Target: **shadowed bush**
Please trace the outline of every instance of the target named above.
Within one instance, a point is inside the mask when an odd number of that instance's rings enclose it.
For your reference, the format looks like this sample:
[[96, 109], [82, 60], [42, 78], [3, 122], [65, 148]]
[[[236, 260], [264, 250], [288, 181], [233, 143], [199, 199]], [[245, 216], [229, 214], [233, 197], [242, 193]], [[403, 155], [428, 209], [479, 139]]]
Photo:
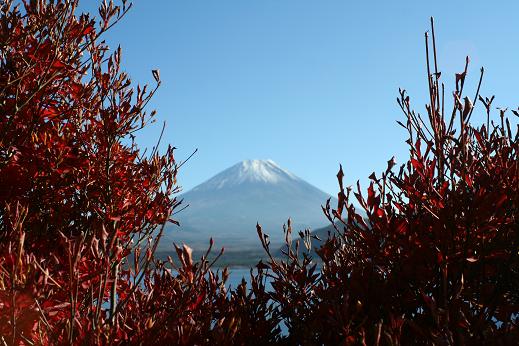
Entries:
[[225, 286], [227, 271], [212, 273], [207, 257], [212, 246], [212, 240], [207, 254], [197, 263], [193, 262], [189, 246], [176, 247], [177, 258], [162, 262], [153, 257], [164, 226], [180, 203], [175, 199], [177, 170], [182, 164], [176, 164], [172, 146], [161, 155], [155, 146], [149, 155], [140, 150], [134, 141], [134, 134], [153, 120], [154, 112], [147, 114], [145, 108], [161, 83], [158, 71], [152, 71], [157, 84], [150, 92], [147, 86], [134, 88], [126, 74], [120, 70], [121, 48], [110, 55], [101, 37], [128, 12], [131, 5], [105, 2], [99, 8], [99, 24], [87, 14], [75, 15], [79, 1], [62, 0], [58, 1], [2, 2], [0, 16], [0, 338], [3, 344], [146, 344], [162, 342], [178, 344], [228, 343], [249, 343], [250, 337], [259, 344], [271, 343], [279, 337], [279, 327], [260, 272], [252, 281], [249, 289], [244, 282], [230, 293]]
[[[316, 251], [323, 264], [320, 273], [315, 274], [315, 265], [309, 255], [311, 237], [309, 233], [302, 235], [306, 250], [301, 258], [289, 246], [286, 261], [270, 260], [268, 266], [271, 271], [273, 291], [272, 296], [289, 328], [290, 343], [395, 345], [402, 344], [515, 344], [519, 339], [517, 327], [519, 271], [518, 250], [519, 242], [519, 201], [518, 130], [511, 125], [505, 109], [500, 109], [497, 124], [490, 120], [492, 98], [483, 98], [479, 93], [483, 70], [474, 99], [479, 99], [487, 116], [487, 123], [474, 128], [470, 122], [474, 109], [471, 99], [463, 94], [469, 59], [463, 72], [456, 75], [453, 109], [448, 114], [444, 110], [444, 88], [437, 66], [433, 26], [432, 54], [426, 37], [429, 100], [424, 117], [412, 110], [410, 100], [405, 90], [400, 91], [398, 101], [407, 121], [399, 124], [408, 131], [409, 159], [396, 171], [394, 159], [389, 160], [387, 168], [380, 176], [373, 174], [366, 194], [357, 183], [357, 190], [344, 186], [342, 166], [337, 176], [340, 189], [336, 210], [328, 204], [323, 210], [336, 229], [335, 235]], [[263, 246], [270, 253], [268, 244], [264, 239]], [[435, 69], [430, 71], [430, 55]], [[354, 197], [360, 211], [351, 203]]]

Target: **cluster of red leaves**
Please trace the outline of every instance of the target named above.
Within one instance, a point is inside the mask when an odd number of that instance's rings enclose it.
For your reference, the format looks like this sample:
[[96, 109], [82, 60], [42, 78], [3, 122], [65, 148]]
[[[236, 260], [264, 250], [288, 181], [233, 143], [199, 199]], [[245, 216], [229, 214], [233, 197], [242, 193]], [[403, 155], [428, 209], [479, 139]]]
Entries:
[[[362, 210], [358, 212], [350, 200], [351, 189], [342, 187], [343, 171], [339, 170], [339, 203], [335, 210], [328, 203], [324, 210], [337, 232], [318, 249], [320, 269], [311, 255], [311, 232], [300, 233], [305, 250], [300, 254], [299, 241], [292, 243], [290, 223], [286, 231], [287, 251], [283, 261], [271, 256], [267, 237], [258, 225], [260, 240], [270, 258], [267, 263], [260, 262], [251, 274], [249, 286], [244, 280], [235, 290], [226, 289], [227, 270], [212, 272], [207, 253], [199, 262], [193, 262], [189, 247], [176, 247], [176, 260], [159, 261], [153, 257], [163, 229], [179, 202], [175, 198], [177, 168], [171, 147], [163, 155], [154, 150], [146, 155], [133, 143], [134, 134], [154, 118], [144, 110], [156, 90], [133, 88], [127, 75], [120, 71], [120, 48], [111, 55], [101, 38], [131, 7], [104, 2], [99, 9], [100, 23], [87, 15], [76, 16], [77, 0], [32, 1], [16, 6], [12, 0], [0, 4], [0, 339], [3, 344], [238, 344], [381, 344], [422, 343], [455, 344], [510, 343], [519, 339], [516, 320], [519, 312], [518, 233], [519, 166], [518, 130], [515, 135], [503, 109], [498, 124], [489, 121], [492, 99], [478, 97], [486, 108], [487, 124], [476, 128], [469, 123], [474, 107], [468, 97], [461, 101], [467, 69], [456, 76], [453, 111], [449, 119], [444, 112], [443, 84], [439, 85], [439, 71], [428, 72], [430, 102], [427, 108], [428, 122], [411, 110], [409, 98], [403, 90], [398, 100], [408, 122], [402, 125], [409, 133], [410, 159], [395, 173], [393, 159], [379, 179], [373, 173], [367, 193], [353, 192]], [[280, 323], [287, 327], [286, 335], [281, 334]]]
[[[279, 305], [281, 317], [287, 324], [291, 342], [306, 344], [372, 344], [376, 345], [421, 344], [461, 345], [488, 344], [516, 344], [519, 340], [519, 203], [519, 130], [514, 130], [503, 108], [497, 125], [490, 121], [491, 100], [480, 96], [478, 87], [475, 98], [482, 102], [486, 110], [487, 124], [475, 128], [469, 123], [474, 107], [470, 99], [462, 96], [469, 59], [463, 72], [457, 75], [453, 109], [450, 117], [444, 113], [443, 85], [437, 68], [433, 26], [433, 53], [435, 70], [431, 72], [427, 59], [430, 101], [427, 107], [427, 121], [411, 109], [409, 97], [401, 90], [398, 102], [408, 121], [402, 125], [409, 133], [410, 159], [395, 173], [393, 158], [380, 178], [372, 173], [367, 194], [363, 194], [359, 186], [353, 194], [360, 211], [350, 202], [351, 187], [344, 188], [342, 166], [337, 176], [340, 188], [337, 210], [328, 205], [323, 210], [335, 227], [335, 234], [316, 251], [323, 264], [320, 273], [315, 273], [315, 265], [308, 251], [299, 254], [287, 238], [286, 262], [271, 258], [268, 266], [272, 271], [273, 300]], [[311, 234], [301, 234], [306, 248], [310, 249]], [[265, 249], [270, 253], [267, 241], [259, 228]], [[426, 35], [426, 47], [429, 55], [429, 43]]]

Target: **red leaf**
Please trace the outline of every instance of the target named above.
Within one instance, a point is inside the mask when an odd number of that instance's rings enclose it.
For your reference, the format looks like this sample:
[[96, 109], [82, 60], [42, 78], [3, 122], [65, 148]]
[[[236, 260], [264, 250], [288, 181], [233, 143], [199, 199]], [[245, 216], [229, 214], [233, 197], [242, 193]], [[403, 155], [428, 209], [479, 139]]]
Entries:
[[203, 300], [205, 296], [202, 292], [197, 298], [195, 302], [189, 305], [188, 308], [189, 310], [193, 310], [196, 309]]
[[112, 221], [117, 221], [117, 222], [121, 220], [121, 217], [119, 216], [115, 216], [112, 215], [108, 216], [108, 219]]
[[444, 257], [441, 251], [438, 251], [437, 256], [437, 263], [439, 264], [443, 263]]
[[401, 234], [405, 234], [407, 231], [408, 225], [407, 227], [407, 222], [404, 220], [402, 220], [397, 224], [396, 229], [397, 233]]
[[34, 300], [32, 296], [31, 296], [26, 293], [23, 293], [16, 296], [15, 304], [18, 309], [23, 310], [34, 304]]
[[464, 174], [464, 180], [470, 189], [471, 187], [472, 189], [473, 183], [473, 182], [471, 178], [468, 174]]
[[56, 60], [52, 65], [52, 67], [57, 69], [62, 68], [66, 66], [64, 63], [59, 60]]
[[59, 115], [58, 111], [53, 107], [43, 109], [42, 116], [48, 119], [52, 119]]
[[411, 158], [411, 163], [413, 167], [416, 171], [422, 171], [423, 169], [423, 164], [419, 161], [413, 158], [412, 160]]
[[375, 194], [374, 190], [373, 183], [371, 183], [368, 189], [368, 196], [367, 203], [370, 208], [371, 208], [374, 206], [375, 198]]
[[72, 83], [70, 84], [71, 92], [74, 95], [72, 96], [77, 96], [82, 90], [83, 89], [83, 85], [79, 83]]
[[91, 33], [94, 29], [95, 28], [91, 25], [88, 26], [84, 28], [86, 29], [84, 29], [82, 34], [85, 35], [87, 35]]

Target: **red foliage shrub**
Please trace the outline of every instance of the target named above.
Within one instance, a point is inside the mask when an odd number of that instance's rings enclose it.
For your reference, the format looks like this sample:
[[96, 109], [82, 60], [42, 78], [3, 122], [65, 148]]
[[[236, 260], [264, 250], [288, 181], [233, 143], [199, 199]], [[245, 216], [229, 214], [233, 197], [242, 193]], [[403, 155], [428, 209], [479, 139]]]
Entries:
[[253, 278], [249, 290], [244, 282], [230, 293], [224, 285], [229, 272], [212, 272], [206, 256], [194, 264], [189, 247], [176, 248], [177, 258], [162, 262], [153, 257], [166, 222], [180, 202], [175, 199], [177, 166], [171, 146], [162, 156], [155, 147], [147, 156], [134, 143], [134, 134], [153, 119], [154, 113], [146, 114], [145, 108], [160, 84], [158, 71], [152, 72], [158, 85], [149, 92], [147, 86], [134, 88], [125, 72], [120, 71], [121, 49], [108, 56], [108, 48], [101, 38], [129, 9], [125, 2], [120, 6], [105, 1], [99, 8], [100, 24], [88, 15], [75, 15], [79, 1], [68, 0], [24, 2], [16, 7], [14, 1], [8, 0], [1, 3], [0, 18], [0, 339], [4, 344], [154, 344], [160, 342], [179, 344], [225, 343], [229, 341], [244, 344], [251, 337], [259, 344], [271, 343], [279, 336], [278, 320], [274, 317], [262, 272]]
[[[2, 2], [0, 22], [1, 59], [0, 64], [0, 177], [0, 288], [0, 334], [5, 342], [16, 344], [34, 339], [44, 343], [57, 343], [76, 340], [113, 340], [124, 337], [127, 327], [111, 328], [115, 325], [126, 326], [125, 316], [121, 313], [126, 297], [140, 290], [125, 281], [127, 277], [139, 277], [149, 264], [154, 247], [161, 235], [155, 229], [167, 221], [178, 203], [172, 196], [175, 191], [176, 166], [171, 147], [164, 156], [155, 152], [145, 157], [132, 141], [133, 133], [143, 127], [153, 115], [146, 115], [144, 108], [156, 89], [148, 92], [146, 87], [133, 89], [126, 74], [119, 71], [120, 49], [110, 56], [106, 56], [107, 47], [98, 38], [128, 10], [109, 3], [100, 6], [101, 26], [96, 28], [94, 20], [87, 15], [74, 16], [78, 1], [31, 1], [20, 8], [11, 1]], [[137, 256], [136, 262], [146, 262], [145, 269], [130, 270], [125, 262], [132, 249], [146, 248], [146, 256]], [[144, 329], [146, 321], [138, 321]]]
[[[514, 344], [518, 342], [519, 286], [519, 136], [517, 128], [513, 129], [504, 109], [500, 110], [498, 124], [490, 121], [491, 99], [481, 98], [477, 89], [475, 97], [483, 103], [488, 119], [485, 125], [473, 127], [470, 122], [474, 107], [469, 97], [462, 97], [469, 59], [463, 73], [457, 74], [452, 113], [444, 112], [444, 87], [437, 69], [433, 26], [433, 53], [434, 71], [430, 71], [429, 44], [426, 33], [427, 62], [430, 99], [425, 120], [411, 108], [410, 100], [405, 90], [401, 90], [398, 102], [407, 119], [406, 124], [398, 122], [409, 132], [410, 159], [395, 173], [395, 159], [388, 161], [387, 170], [379, 177], [372, 173], [367, 194], [363, 194], [359, 185], [353, 194], [361, 211], [352, 204], [350, 187], [344, 187], [342, 166], [337, 175], [340, 187], [337, 209], [332, 209], [329, 204], [323, 210], [336, 229], [336, 234], [317, 251], [322, 263], [321, 273], [317, 275], [309, 251], [298, 255], [288, 239], [287, 261], [271, 259], [268, 265], [272, 271], [273, 299], [279, 307], [281, 316], [288, 324], [290, 342], [306, 344], [446, 344]], [[308, 250], [312, 246], [310, 233], [301, 235]], [[270, 253], [268, 245], [263, 239], [264, 248]]]

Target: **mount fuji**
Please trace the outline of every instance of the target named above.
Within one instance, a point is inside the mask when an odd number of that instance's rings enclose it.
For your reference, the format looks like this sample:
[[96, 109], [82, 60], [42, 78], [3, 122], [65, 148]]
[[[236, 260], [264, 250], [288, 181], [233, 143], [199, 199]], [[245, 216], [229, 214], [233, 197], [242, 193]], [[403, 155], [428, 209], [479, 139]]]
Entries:
[[260, 244], [256, 231], [256, 223], [261, 224], [264, 232], [269, 234], [273, 246], [281, 244], [283, 237], [282, 225], [291, 217], [293, 232], [306, 228], [319, 228], [328, 224], [321, 208], [331, 196], [281, 167], [271, 160], [246, 160], [232, 166], [180, 196], [183, 201], [182, 205], [190, 205], [173, 217], [180, 222], [180, 227], [168, 227], [161, 242], [162, 251], [167, 247], [171, 249], [172, 242], [179, 244], [183, 242], [197, 250], [205, 249], [211, 236], [218, 248], [222, 246], [231, 251], [244, 251], [258, 248]]

